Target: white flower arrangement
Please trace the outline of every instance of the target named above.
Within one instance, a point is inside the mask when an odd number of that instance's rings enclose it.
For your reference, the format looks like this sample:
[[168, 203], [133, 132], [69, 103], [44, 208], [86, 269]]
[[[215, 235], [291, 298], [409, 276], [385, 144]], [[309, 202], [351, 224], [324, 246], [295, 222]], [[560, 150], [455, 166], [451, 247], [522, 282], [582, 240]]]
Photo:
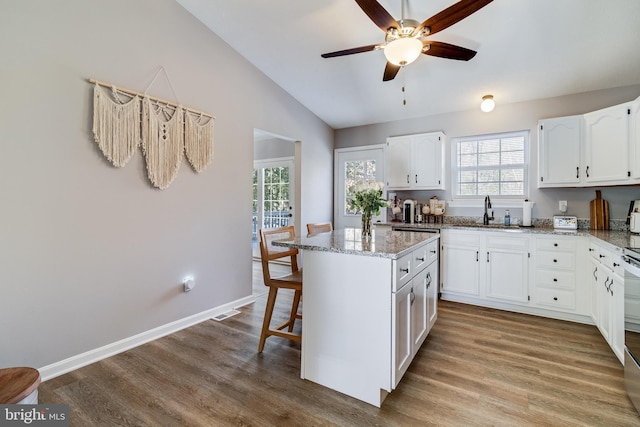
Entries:
[[378, 182], [371, 180], [358, 180], [354, 186], [349, 187], [348, 191], [354, 195], [349, 201], [350, 207], [364, 213], [374, 213], [378, 216], [380, 212], [380, 208], [388, 206], [387, 201], [382, 197], [384, 185], [382, 182]]

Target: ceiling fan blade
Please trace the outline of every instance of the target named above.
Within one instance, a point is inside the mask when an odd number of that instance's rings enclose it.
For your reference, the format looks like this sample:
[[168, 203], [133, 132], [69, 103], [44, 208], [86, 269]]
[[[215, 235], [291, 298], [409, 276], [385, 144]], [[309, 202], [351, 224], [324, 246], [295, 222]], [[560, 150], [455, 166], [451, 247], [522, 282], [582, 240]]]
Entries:
[[359, 47], [343, 50], [327, 53], [321, 54], [321, 57], [325, 58], [329, 58], [348, 55], [366, 52], [375, 50], [381, 46], [378, 44], [373, 44], [375, 45], [370, 45]]
[[365, 13], [382, 31], [386, 32], [390, 28], [398, 28], [398, 25], [395, 19], [375, 0], [356, 0], [356, 2]]
[[432, 41], [425, 41], [424, 46], [429, 45], [429, 49], [422, 52], [427, 55], [450, 59], [467, 61], [473, 58], [477, 52], [466, 48], [442, 42]]
[[383, 78], [383, 81], [389, 81], [394, 79], [398, 73], [401, 67], [393, 64], [389, 62], [388, 61], [385, 67]]
[[462, 0], [458, 2], [438, 13], [425, 21], [416, 28], [413, 34], [416, 34], [425, 27], [428, 27], [430, 31], [429, 34], [434, 34], [447, 28], [472, 14], [493, 1], [494, 0]]

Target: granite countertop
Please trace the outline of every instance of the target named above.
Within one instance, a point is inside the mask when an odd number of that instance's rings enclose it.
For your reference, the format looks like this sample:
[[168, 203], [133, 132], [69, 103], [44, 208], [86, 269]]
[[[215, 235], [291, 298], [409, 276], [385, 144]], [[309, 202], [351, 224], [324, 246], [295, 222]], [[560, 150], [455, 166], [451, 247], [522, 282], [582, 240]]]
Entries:
[[379, 223], [376, 225], [385, 225], [394, 228], [407, 228], [419, 230], [440, 230], [447, 229], [477, 231], [490, 232], [498, 232], [535, 234], [577, 236], [594, 237], [608, 244], [618, 248], [633, 247], [640, 247], [640, 235], [634, 235], [627, 231], [601, 230], [582, 229], [572, 230], [558, 230], [551, 227], [524, 227], [516, 225], [507, 227], [498, 225], [488, 226], [483, 226], [479, 224], [438, 224], [430, 223], [412, 224], [397, 223]]
[[417, 245], [433, 239], [438, 239], [440, 235], [432, 233], [383, 230], [377, 230], [374, 226], [371, 241], [362, 241], [360, 228], [348, 228], [336, 230], [330, 233], [323, 233], [312, 237], [298, 236], [289, 240], [273, 241], [273, 246], [292, 247], [300, 249], [369, 256], [393, 259], [397, 259], [409, 252]]

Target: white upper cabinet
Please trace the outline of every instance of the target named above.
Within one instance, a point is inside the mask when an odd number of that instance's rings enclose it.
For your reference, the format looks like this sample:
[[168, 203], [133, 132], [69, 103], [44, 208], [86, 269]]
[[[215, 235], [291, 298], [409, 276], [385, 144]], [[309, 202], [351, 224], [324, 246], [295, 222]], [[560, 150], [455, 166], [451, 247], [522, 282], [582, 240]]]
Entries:
[[580, 116], [572, 116], [540, 120], [538, 124], [538, 188], [553, 187], [587, 187], [637, 184], [640, 179], [640, 97], [638, 100], [588, 113]]
[[538, 141], [539, 171], [538, 188], [576, 186], [580, 185], [581, 149], [581, 139], [583, 119], [581, 115], [539, 120], [538, 125]]
[[388, 189], [445, 189], [444, 170], [444, 149], [445, 135], [441, 132], [429, 133], [391, 137], [387, 138], [386, 158], [387, 184]]
[[615, 106], [589, 113], [584, 115], [585, 127], [585, 183], [590, 186], [601, 185], [628, 184], [630, 180], [630, 164], [629, 160], [630, 150], [629, 123], [631, 103], [624, 104]]

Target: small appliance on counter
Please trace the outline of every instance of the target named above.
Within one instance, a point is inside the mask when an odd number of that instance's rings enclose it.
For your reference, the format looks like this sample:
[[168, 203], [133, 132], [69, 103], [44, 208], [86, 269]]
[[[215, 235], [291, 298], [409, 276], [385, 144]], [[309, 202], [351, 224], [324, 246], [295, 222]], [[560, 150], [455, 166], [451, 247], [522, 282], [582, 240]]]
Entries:
[[629, 226], [629, 232], [636, 234], [640, 234], [640, 200], [635, 200], [631, 202], [628, 215], [627, 222]]
[[415, 215], [415, 201], [410, 199], [408, 199], [404, 201], [403, 206], [403, 222], [406, 223], [414, 223]]
[[553, 216], [553, 223], [554, 229], [559, 230], [577, 230], [577, 225], [578, 221], [576, 216]]

